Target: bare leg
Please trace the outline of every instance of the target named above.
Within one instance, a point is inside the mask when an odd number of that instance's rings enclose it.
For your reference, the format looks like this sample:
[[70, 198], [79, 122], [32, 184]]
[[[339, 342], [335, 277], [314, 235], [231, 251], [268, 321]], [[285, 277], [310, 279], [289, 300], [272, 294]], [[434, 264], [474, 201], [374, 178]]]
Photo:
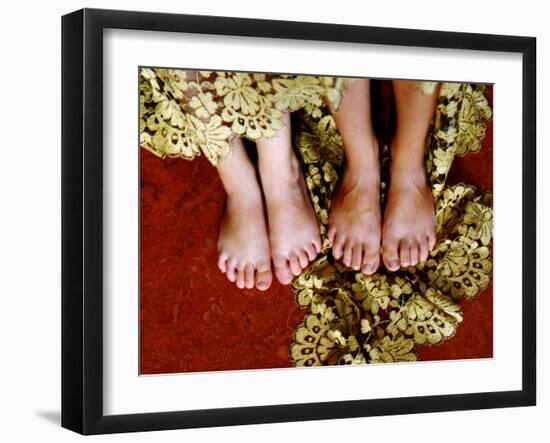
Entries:
[[225, 157], [217, 167], [221, 179], [227, 194], [226, 206], [220, 228], [218, 244], [219, 257], [218, 264], [220, 270], [226, 274], [228, 279], [240, 288], [250, 288], [255, 287], [260, 290], [268, 289], [272, 281], [271, 261], [267, 228], [264, 212], [263, 198], [256, 174], [255, 168], [248, 156], [241, 138], [234, 138], [231, 142], [233, 150], [229, 155]]
[[377, 270], [380, 260], [381, 219], [380, 210], [380, 180], [379, 147], [372, 125], [370, 98], [370, 81], [366, 79], [357, 79], [352, 81], [335, 116], [336, 123], [344, 142], [346, 162], [343, 177], [336, 190], [330, 212], [328, 237], [333, 249], [333, 256], [337, 259], [342, 259], [345, 265], [368, 275], [372, 274]]
[[421, 92], [419, 81], [393, 81], [397, 112], [397, 128], [391, 147], [391, 155], [390, 186], [384, 216], [382, 240], [383, 250], [382, 258], [389, 271], [396, 271], [399, 267], [414, 266], [419, 262], [426, 260], [435, 243], [435, 219], [433, 197], [426, 177], [424, 154], [429, 127], [435, 111], [437, 93], [425, 94]]
[[260, 175], [267, 207], [270, 244], [275, 273], [279, 281], [283, 284], [289, 284], [293, 275], [298, 276], [317, 255], [320, 251], [321, 243], [319, 227], [307, 190], [302, 171], [291, 144], [290, 121], [290, 116], [287, 112], [284, 117], [285, 126], [273, 137], [260, 139], [257, 143]]

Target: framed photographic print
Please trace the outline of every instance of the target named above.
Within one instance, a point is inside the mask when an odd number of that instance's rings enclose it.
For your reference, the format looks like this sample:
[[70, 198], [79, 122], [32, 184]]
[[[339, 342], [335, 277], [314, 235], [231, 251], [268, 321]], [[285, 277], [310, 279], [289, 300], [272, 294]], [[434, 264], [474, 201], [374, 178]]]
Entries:
[[62, 306], [62, 426], [77, 432], [91, 434], [535, 405], [536, 398], [535, 311], [536, 285], [535, 38], [202, 16], [83, 9], [62, 19], [62, 200], [63, 281]]

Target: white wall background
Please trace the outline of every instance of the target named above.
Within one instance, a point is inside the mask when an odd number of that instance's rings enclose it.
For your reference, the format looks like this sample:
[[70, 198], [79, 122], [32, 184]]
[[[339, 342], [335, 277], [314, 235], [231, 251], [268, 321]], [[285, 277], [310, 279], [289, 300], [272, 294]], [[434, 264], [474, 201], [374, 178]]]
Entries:
[[[549, 91], [542, 88], [542, 78], [550, 72], [550, 33], [543, 1], [483, 2], [466, 0], [453, 4], [436, 1], [384, 1], [378, 2], [273, 0], [269, 2], [244, 0], [193, 2], [122, 0], [84, 2], [55, 0], [45, 2], [18, 0], [3, 3], [0, 48], [0, 131], [0, 331], [0, 439], [8, 442], [33, 441], [76, 441], [84, 438], [59, 427], [60, 391], [60, 15], [82, 7], [110, 8], [324, 22], [537, 36], [538, 41], [538, 149], [542, 155], [544, 123], [550, 120], [550, 111], [543, 112], [543, 103], [550, 103]], [[545, 376], [550, 367], [550, 327], [544, 314], [550, 305], [544, 295], [550, 288], [548, 281], [539, 277], [539, 376], [538, 407], [527, 408], [282, 424], [121, 435], [96, 437], [93, 441], [169, 441], [280, 442], [304, 439], [312, 441], [398, 441], [419, 442], [433, 439], [448, 442], [480, 441], [483, 437], [506, 442], [540, 436], [536, 441], [547, 439], [547, 418], [550, 413], [550, 384]], [[539, 155], [539, 195], [548, 195], [548, 180], [542, 179], [542, 170], [550, 171], [549, 156]], [[542, 259], [541, 251], [550, 246], [548, 235], [539, 231], [539, 276], [548, 268], [548, 254]], [[542, 206], [543, 198], [539, 197], [539, 227], [550, 222], [549, 208]]]

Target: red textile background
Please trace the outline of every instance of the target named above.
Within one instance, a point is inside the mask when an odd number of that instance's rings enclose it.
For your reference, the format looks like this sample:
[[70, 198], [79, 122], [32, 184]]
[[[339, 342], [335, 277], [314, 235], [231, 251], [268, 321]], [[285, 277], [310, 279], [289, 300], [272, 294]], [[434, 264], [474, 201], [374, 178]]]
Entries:
[[[294, 329], [302, 320], [305, 312], [297, 307], [292, 290], [279, 284], [276, 280], [268, 291], [262, 292], [251, 289], [238, 290], [217, 268], [216, 239], [225, 196], [221, 183], [215, 171], [203, 156], [192, 162], [181, 160], [162, 160], [140, 148], [141, 163], [140, 332], [140, 373], [145, 374], [290, 367], [288, 352]], [[491, 287], [472, 300], [463, 302], [464, 321], [452, 339], [437, 347], [417, 346], [420, 360], [436, 360], [492, 357], [493, 340], [493, 300]], [[492, 189], [492, 124], [490, 124], [481, 152], [454, 160], [448, 183], [463, 182], [477, 186], [482, 191]], [[492, 88], [488, 90], [492, 103]]]

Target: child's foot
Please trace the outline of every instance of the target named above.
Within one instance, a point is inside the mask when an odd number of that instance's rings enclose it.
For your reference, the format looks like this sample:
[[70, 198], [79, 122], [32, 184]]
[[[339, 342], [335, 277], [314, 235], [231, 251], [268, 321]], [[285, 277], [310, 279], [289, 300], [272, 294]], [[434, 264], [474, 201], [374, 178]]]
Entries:
[[347, 165], [341, 182], [336, 190], [330, 209], [328, 238], [332, 248], [332, 253], [335, 258], [341, 261], [347, 266], [357, 271], [361, 270], [365, 275], [371, 275], [377, 270], [380, 260], [381, 219], [380, 210], [380, 187], [378, 157], [378, 143], [373, 140], [373, 146], [362, 147], [373, 151], [373, 162], [364, 168], [359, 165], [353, 164]]
[[226, 205], [219, 233], [218, 246], [219, 255], [218, 266], [231, 282], [235, 282], [239, 288], [256, 288], [263, 291], [270, 287], [272, 279], [271, 261], [267, 228], [264, 212], [263, 199], [255, 168], [247, 154], [241, 138], [236, 137], [231, 140], [232, 150], [217, 167], [221, 179], [227, 194]]
[[338, 110], [334, 116], [338, 128], [344, 142], [346, 166], [342, 180], [335, 192], [330, 210], [328, 238], [332, 248], [332, 254], [337, 259], [342, 259], [345, 265], [357, 271], [361, 271], [367, 275], [373, 274], [379, 266], [380, 258], [381, 219], [380, 212], [380, 180], [379, 145], [372, 124], [370, 89], [370, 81], [366, 79], [354, 79], [350, 83]]
[[392, 161], [390, 185], [384, 216], [382, 235], [382, 259], [388, 271], [395, 271], [402, 267], [414, 266], [421, 262], [426, 260], [430, 251], [435, 246], [435, 217], [432, 193], [428, 183], [423, 165], [415, 167], [396, 165]]
[[414, 81], [394, 80], [393, 85], [397, 115], [397, 128], [391, 148], [391, 157], [390, 185], [384, 216], [382, 239], [382, 258], [387, 270], [395, 271], [401, 267], [414, 266], [419, 262], [426, 260], [435, 243], [435, 219], [433, 197], [426, 176], [424, 157], [427, 136], [429, 131], [429, 126], [435, 111], [437, 96], [436, 90], [429, 94], [422, 92], [419, 82]]
[[294, 276], [298, 276], [320, 252], [321, 244], [319, 225], [310, 200], [301, 168], [291, 145], [290, 136], [290, 120], [287, 114], [285, 121], [285, 126], [274, 138], [258, 140], [259, 168], [267, 208], [270, 245], [275, 274], [281, 284], [289, 284]]
[[258, 188], [257, 196], [249, 193], [242, 193], [232, 196], [228, 195], [219, 234], [218, 246], [219, 254], [218, 266], [231, 282], [235, 282], [238, 288], [256, 288], [263, 291], [270, 287], [272, 280], [271, 262], [269, 245], [262, 198]]
[[320, 251], [321, 245], [319, 226], [311, 204], [303, 177], [296, 160], [296, 169], [286, 178], [281, 177], [276, 187], [264, 186], [269, 224], [269, 235], [271, 247], [271, 251], [277, 279], [283, 284], [289, 284], [294, 276], [298, 276], [316, 257]]

